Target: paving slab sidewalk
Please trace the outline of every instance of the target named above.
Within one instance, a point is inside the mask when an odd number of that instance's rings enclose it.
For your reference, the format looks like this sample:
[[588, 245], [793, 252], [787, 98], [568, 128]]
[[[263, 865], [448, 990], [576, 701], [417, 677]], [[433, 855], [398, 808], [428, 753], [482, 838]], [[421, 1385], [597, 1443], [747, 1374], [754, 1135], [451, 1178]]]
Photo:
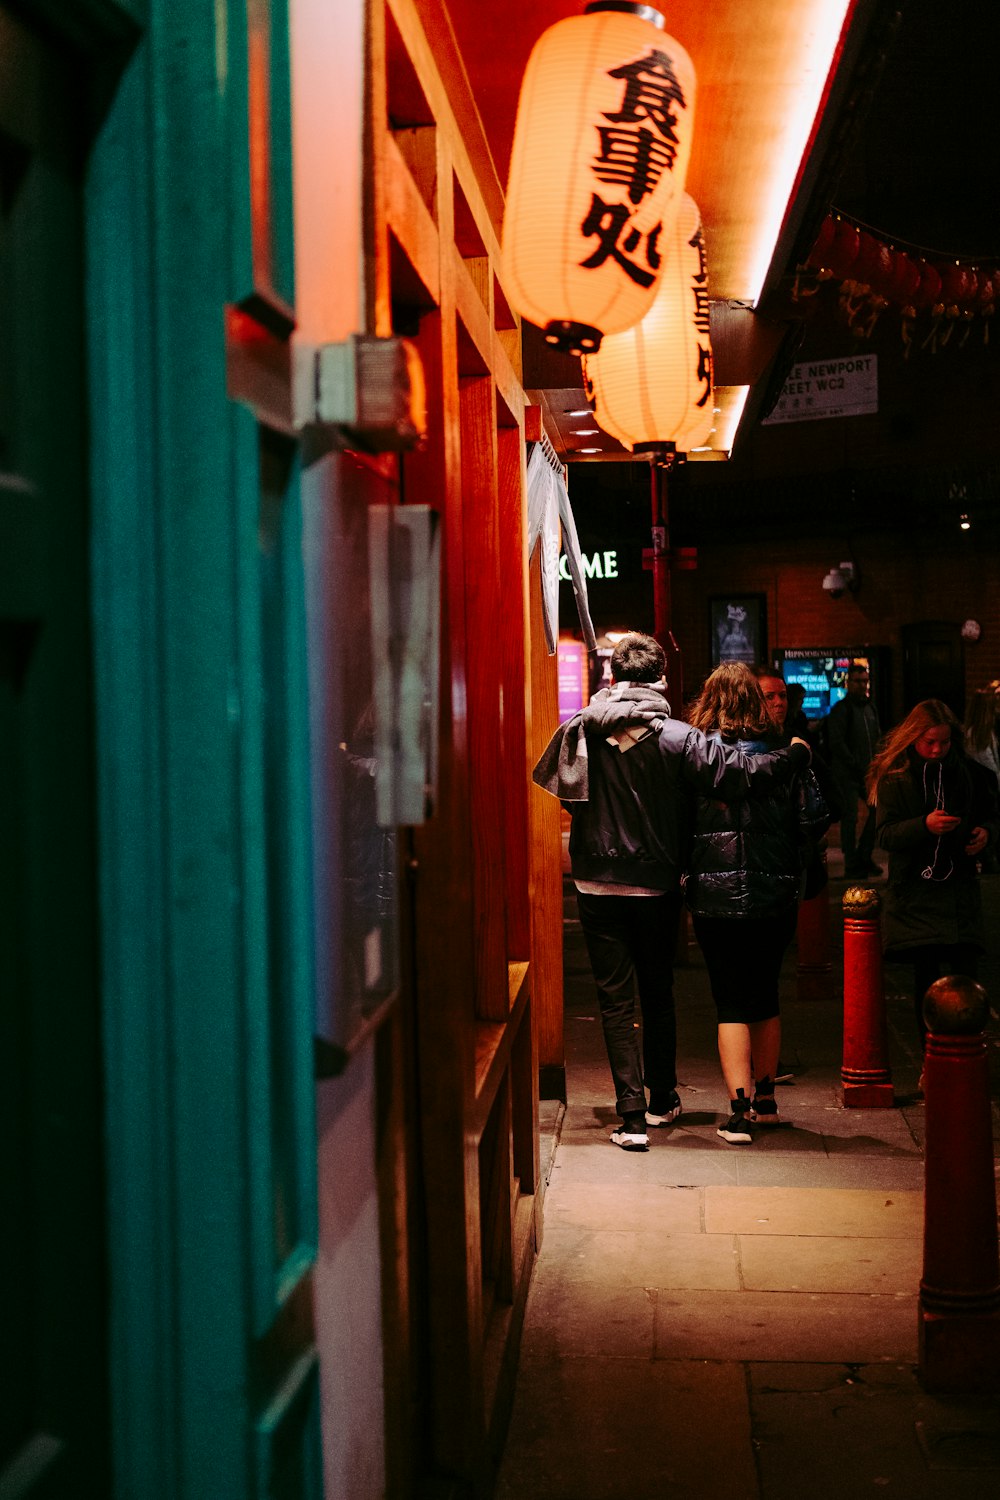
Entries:
[[[845, 1110], [839, 1088], [842, 1042], [840, 899], [845, 883], [831, 881], [834, 962], [829, 1000], [797, 1002], [794, 948], [782, 976], [783, 1059], [793, 1065], [795, 1081], [777, 1090], [785, 1124], [744, 1147], [729, 1146], [714, 1134], [727, 1112], [715, 1048], [715, 1012], [697, 946], [677, 976], [681, 1121], [654, 1133], [648, 1153], [623, 1153], [607, 1140], [615, 1120], [596, 1002], [570, 896], [566, 909], [567, 1102], [550, 1155], [543, 1242], [529, 1293], [515, 1406], [495, 1492], [498, 1500], [632, 1500], [658, 1494], [669, 1500], [816, 1500], [896, 1493], [913, 1500], [980, 1500], [1000, 1493], [1000, 1405], [988, 1396], [934, 1397], [918, 1381], [917, 1322], [923, 1219], [923, 1104], [916, 1090], [919, 1060], [909, 998], [887, 970], [887, 1003], [895, 1109]], [[1000, 1118], [1000, 1049], [995, 1021], [990, 1036], [995, 1120]], [[1000, 876], [983, 888], [1000, 919]]]

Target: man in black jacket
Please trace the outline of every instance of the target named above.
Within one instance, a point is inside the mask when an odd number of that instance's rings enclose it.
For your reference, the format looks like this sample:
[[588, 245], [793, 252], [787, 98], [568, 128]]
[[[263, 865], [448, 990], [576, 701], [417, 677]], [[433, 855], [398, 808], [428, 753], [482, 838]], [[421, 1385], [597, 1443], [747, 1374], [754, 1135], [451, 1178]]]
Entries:
[[[827, 722], [831, 763], [841, 814], [840, 830], [845, 876], [861, 880], [883, 873], [872, 857], [876, 834], [875, 809], [867, 803], [866, 775], [881, 735], [877, 713], [869, 697], [869, 671], [863, 662], [852, 662], [847, 673], [846, 696], [830, 709]], [[859, 820], [859, 804], [863, 804], [862, 815]]]
[[[671, 716], [665, 694], [663, 649], [653, 637], [630, 632], [617, 643], [611, 657], [612, 686], [597, 693], [586, 709], [559, 727], [533, 771], [534, 782], [561, 799], [572, 819], [569, 850], [582, 928], [598, 992], [604, 1034], [621, 1123], [610, 1139], [627, 1151], [648, 1149], [647, 1126], [665, 1126], [679, 1118], [682, 1106], [676, 1090], [676, 1027], [673, 996], [673, 963], [681, 906], [681, 881], [691, 841], [695, 793], [731, 801], [748, 794], [752, 785], [772, 786], [809, 762], [808, 746], [796, 739], [790, 748], [759, 756], [743, 756]], [[634, 1021], [636, 987], [642, 1014], [642, 1045]]]

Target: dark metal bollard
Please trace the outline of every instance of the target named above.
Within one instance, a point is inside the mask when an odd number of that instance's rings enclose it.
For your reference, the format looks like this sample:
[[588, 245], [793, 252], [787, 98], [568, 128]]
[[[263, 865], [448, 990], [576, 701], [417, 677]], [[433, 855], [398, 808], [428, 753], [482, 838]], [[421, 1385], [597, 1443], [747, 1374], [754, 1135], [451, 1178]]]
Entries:
[[968, 1392], [1000, 1389], [1000, 1275], [986, 1028], [988, 1005], [983, 987], [963, 975], [939, 978], [927, 991], [923, 1009], [928, 1031], [924, 1062], [924, 1090], [926, 1106], [924, 1258], [919, 1310], [919, 1366], [922, 1383], [929, 1391]]
[[[799, 904], [797, 927], [797, 998], [801, 1001], [817, 1001], [830, 999], [832, 984], [829, 885], [825, 880], [818, 893]], [[826, 850], [818, 856], [826, 867]]]
[[893, 1108], [894, 1096], [889, 1064], [882, 968], [880, 921], [881, 901], [876, 891], [867, 887], [851, 887], [844, 893], [844, 1026], [842, 1078], [844, 1107], [873, 1108]]

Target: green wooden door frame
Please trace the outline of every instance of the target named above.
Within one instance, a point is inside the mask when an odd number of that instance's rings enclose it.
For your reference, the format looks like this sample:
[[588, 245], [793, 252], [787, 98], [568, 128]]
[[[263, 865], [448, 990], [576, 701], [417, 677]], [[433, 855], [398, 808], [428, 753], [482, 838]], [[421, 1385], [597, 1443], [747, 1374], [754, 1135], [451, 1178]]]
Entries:
[[[310, 1270], [315, 1254], [315, 1153], [311, 1067], [312, 966], [307, 709], [297, 457], [291, 440], [269, 432], [227, 397], [225, 310], [238, 306], [288, 332], [292, 299], [287, 21], [284, 1], [80, 0], [68, 10], [76, 41], [96, 57], [111, 37], [121, 43], [113, 86], [99, 90], [101, 121], [89, 159], [86, 186], [93, 569], [111, 1308], [112, 1415], [116, 1497], [173, 1500], [319, 1495], [317, 1365], [312, 1335]], [[270, 236], [265, 255], [251, 233], [249, 33], [269, 42]]]

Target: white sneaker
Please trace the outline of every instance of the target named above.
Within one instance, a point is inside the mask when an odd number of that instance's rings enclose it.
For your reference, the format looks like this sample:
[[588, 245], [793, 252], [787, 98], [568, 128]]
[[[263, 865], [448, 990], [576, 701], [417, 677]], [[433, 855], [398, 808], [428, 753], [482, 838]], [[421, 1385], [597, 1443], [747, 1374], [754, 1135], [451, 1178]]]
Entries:
[[671, 1124], [679, 1118], [682, 1112], [682, 1105], [677, 1091], [673, 1089], [670, 1093], [657, 1099], [660, 1108], [654, 1112], [653, 1103], [654, 1095], [650, 1094], [650, 1106], [646, 1112], [647, 1125], [652, 1128], [661, 1127]]
[[736, 1099], [730, 1101], [732, 1113], [727, 1121], [717, 1131], [718, 1136], [730, 1143], [737, 1144], [748, 1144], [753, 1142], [754, 1137], [751, 1121], [748, 1117], [751, 1110], [751, 1101], [745, 1097], [743, 1090], [739, 1088]]
[[631, 1151], [647, 1151], [649, 1146], [649, 1139], [646, 1127], [646, 1117], [642, 1114], [637, 1113], [625, 1116], [621, 1124], [611, 1133], [610, 1140], [623, 1149]]

